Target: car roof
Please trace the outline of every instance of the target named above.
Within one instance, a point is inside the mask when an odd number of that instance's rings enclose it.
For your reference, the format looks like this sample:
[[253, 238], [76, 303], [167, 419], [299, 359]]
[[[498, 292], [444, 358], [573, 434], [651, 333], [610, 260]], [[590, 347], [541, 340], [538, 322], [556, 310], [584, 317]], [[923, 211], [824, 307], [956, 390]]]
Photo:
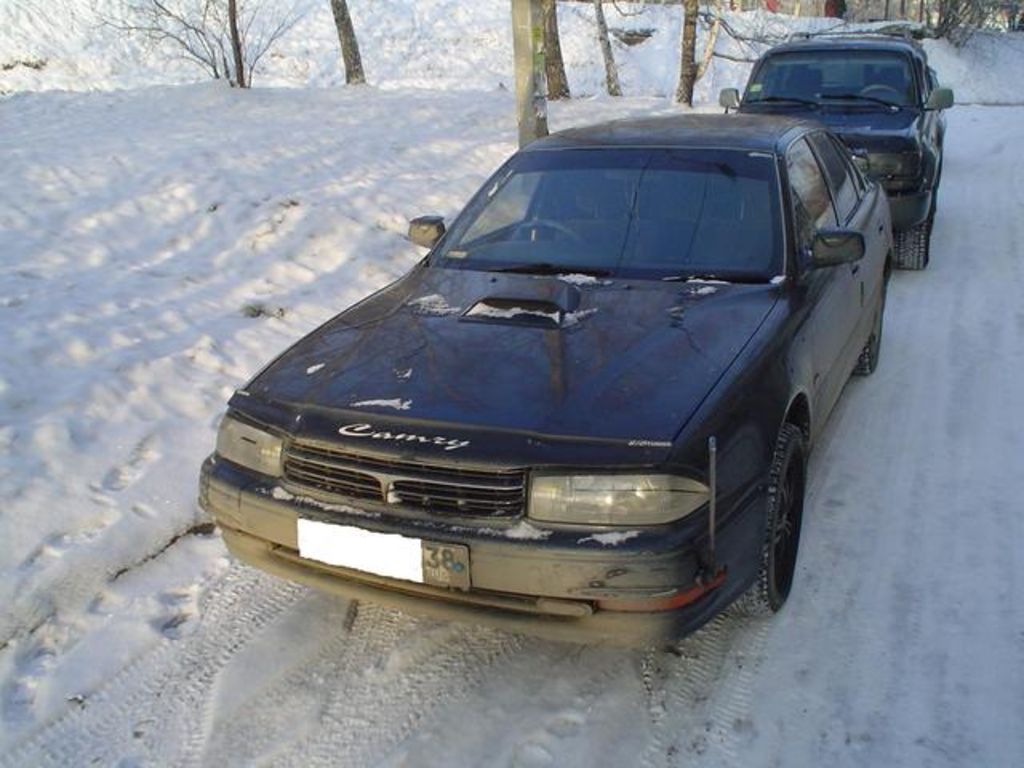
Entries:
[[822, 129], [817, 123], [783, 116], [767, 115], [680, 114], [668, 116], [625, 119], [565, 130], [530, 144], [524, 151], [544, 151], [548, 150], [643, 147], [740, 149], [773, 152], [784, 150], [795, 137], [813, 129]]
[[926, 55], [921, 45], [912, 39], [887, 35], [829, 35], [825, 34], [780, 44], [772, 48], [764, 54], [763, 58], [779, 53], [793, 52], [849, 50], [886, 51], [907, 53], [926, 61]]

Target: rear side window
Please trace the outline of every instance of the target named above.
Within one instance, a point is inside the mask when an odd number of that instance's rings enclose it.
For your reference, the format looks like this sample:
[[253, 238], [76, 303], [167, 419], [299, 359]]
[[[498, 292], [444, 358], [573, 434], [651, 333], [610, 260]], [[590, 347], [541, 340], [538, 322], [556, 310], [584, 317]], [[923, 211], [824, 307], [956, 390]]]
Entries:
[[808, 248], [812, 245], [815, 232], [820, 229], [836, 226], [836, 219], [826, 182], [816, 159], [805, 139], [800, 139], [791, 146], [786, 155], [787, 170], [793, 201], [797, 245], [800, 250]]
[[859, 201], [857, 189], [844, 157], [840, 154], [840, 150], [835, 146], [828, 136], [822, 133], [814, 133], [809, 138], [820, 161], [832, 191], [839, 223], [844, 224], [848, 221]]

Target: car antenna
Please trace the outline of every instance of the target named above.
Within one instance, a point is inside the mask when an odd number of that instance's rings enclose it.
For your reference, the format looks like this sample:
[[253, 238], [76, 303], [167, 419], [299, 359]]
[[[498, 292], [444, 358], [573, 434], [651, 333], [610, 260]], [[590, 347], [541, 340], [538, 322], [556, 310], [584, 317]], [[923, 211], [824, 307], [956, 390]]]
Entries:
[[717, 441], [715, 436], [710, 436], [708, 440], [709, 470], [709, 513], [708, 517], [709, 533], [708, 542], [709, 540], [708, 568], [711, 580], [715, 578], [717, 569], [716, 558], [716, 546], [715, 537], [717, 510]]

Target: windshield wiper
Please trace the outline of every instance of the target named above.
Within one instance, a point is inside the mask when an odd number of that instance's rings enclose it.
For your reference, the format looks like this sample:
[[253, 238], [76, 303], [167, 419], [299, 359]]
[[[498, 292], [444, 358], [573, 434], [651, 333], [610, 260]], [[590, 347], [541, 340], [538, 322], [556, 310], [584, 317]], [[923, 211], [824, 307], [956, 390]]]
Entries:
[[606, 277], [612, 274], [611, 270], [606, 269], [578, 266], [569, 266], [543, 262], [539, 263], [525, 263], [489, 270], [494, 272], [549, 275], [570, 274], [582, 274], [597, 277]]
[[901, 107], [897, 104], [876, 97], [868, 96], [861, 94], [844, 93], [840, 94], [831, 94], [823, 95], [822, 98], [826, 100], [853, 101], [861, 101], [881, 105], [886, 107], [891, 111], [899, 111]]
[[770, 103], [788, 103], [799, 104], [819, 108], [820, 106], [819, 102], [815, 100], [796, 96], [767, 96], [759, 98], [747, 100], [747, 104]]
[[750, 274], [746, 274], [722, 276], [710, 273], [684, 273], [676, 275], [672, 275], [661, 278], [663, 282], [688, 282], [688, 281], [709, 283], [714, 284], [730, 284], [734, 283], [755, 284], [768, 282], [767, 279], [761, 276]]

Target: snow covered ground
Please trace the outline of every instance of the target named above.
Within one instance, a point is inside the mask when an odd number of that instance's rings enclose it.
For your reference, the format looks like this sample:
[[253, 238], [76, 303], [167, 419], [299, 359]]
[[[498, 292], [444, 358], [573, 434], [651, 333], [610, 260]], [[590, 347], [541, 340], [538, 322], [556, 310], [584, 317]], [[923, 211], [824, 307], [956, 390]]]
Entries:
[[[995, 766], [1024, 765], [1023, 507], [1018, 485], [1024, 450], [1020, 379], [1024, 373], [1024, 163], [1019, 148], [1024, 107], [959, 107], [950, 112], [945, 172], [929, 270], [894, 276], [881, 363], [874, 377], [852, 381], [814, 454], [798, 580], [786, 610], [767, 622], [723, 617], [670, 652], [578, 647], [419, 619], [314, 593], [233, 564], [195, 505], [196, 479], [227, 397], [279, 349], [410, 266], [421, 254], [403, 238], [408, 218], [421, 213], [452, 214], [514, 146], [513, 99], [484, 73], [468, 90], [425, 90], [449, 81], [408, 81], [409, 62], [379, 87], [231, 91], [212, 83], [93, 93], [17, 93], [0, 100], [0, 698], [0, 766], [252, 764], [426, 766], [438, 765]], [[978, 102], [1012, 91], [1024, 61], [1010, 36], [963, 52], [936, 51], [941, 76]], [[578, 100], [551, 108], [554, 128], [622, 115], [673, 111], [651, 73], [636, 76], [648, 97]], [[163, 80], [128, 82], [116, 47], [77, 48], [64, 38], [46, 43], [76, 52], [53, 69], [79, 92], [107, 62], [110, 88]], [[30, 38], [33, 3], [0, 4], [0, 60], [24, 52], [9, 41]], [[59, 80], [22, 83], [18, 91], [60, 86]], [[495, 68], [505, 72], [508, 52], [496, 42]]]

